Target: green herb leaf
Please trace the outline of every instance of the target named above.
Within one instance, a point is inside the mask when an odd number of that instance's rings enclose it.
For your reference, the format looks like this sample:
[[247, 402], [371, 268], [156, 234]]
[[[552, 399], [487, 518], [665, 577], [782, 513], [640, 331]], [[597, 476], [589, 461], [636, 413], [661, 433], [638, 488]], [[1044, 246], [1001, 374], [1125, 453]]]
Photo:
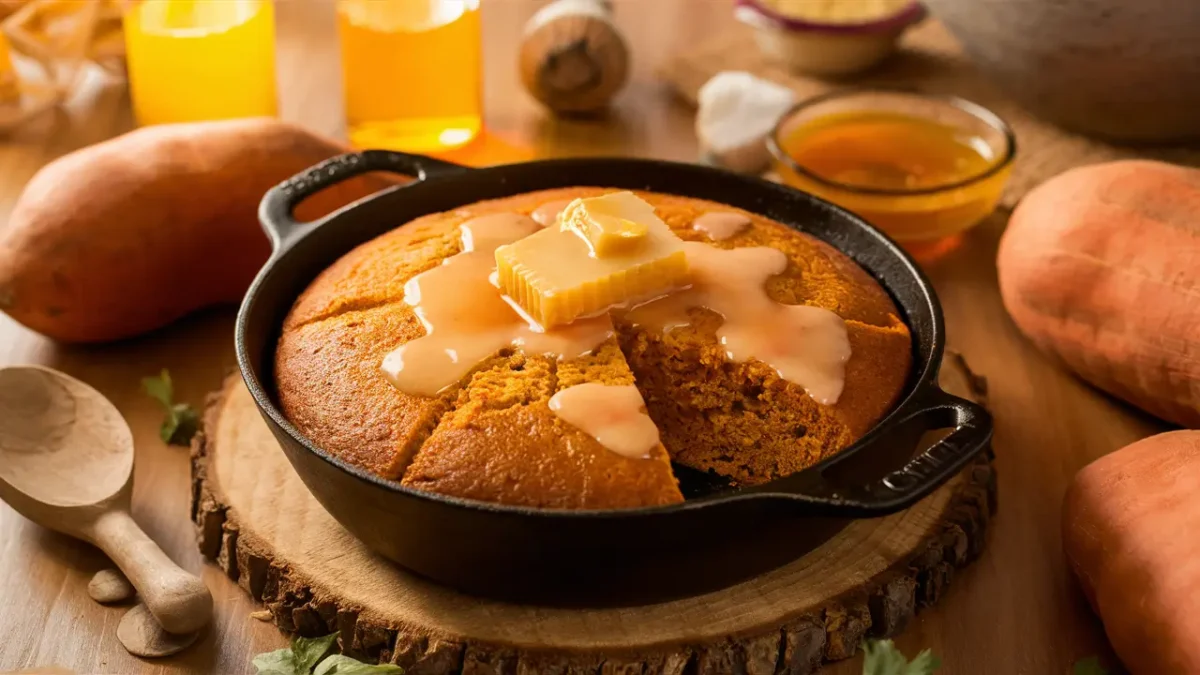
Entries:
[[163, 369], [159, 377], [146, 377], [142, 379], [143, 388], [148, 395], [160, 402], [164, 408], [169, 411], [173, 404], [173, 385], [168, 369]]
[[296, 661], [302, 673], [306, 675], [330, 652], [337, 638], [337, 632], [323, 637], [313, 638], [294, 637], [292, 641], [291, 649], [295, 656]]
[[167, 444], [188, 446], [199, 427], [199, 415], [191, 406], [185, 403], [173, 404], [173, 384], [168, 370], [163, 369], [159, 377], [147, 377], [142, 379], [143, 388], [148, 395], [160, 402], [166, 413], [160, 429], [160, 436]]
[[404, 673], [403, 669], [397, 666], [388, 664], [370, 665], [344, 655], [338, 654], [327, 658], [320, 663], [312, 675], [400, 675]]
[[1081, 660], [1075, 663], [1073, 669], [1073, 675], [1108, 675], [1108, 671], [1100, 665], [1098, 657], [1093, 656]]
[[922, 651], [910, 663], [894, 645], [891, 640], [866, 641], [862, 646], [864, 653], [863, 675], [930, 675], [940, 667], [940, 661], [927, 649]]
[[291, 647], [260, 654], [253, 659], [252, 663], [255, 667], [257, 675], [308, 675], [308, 669], [301, 670]]
[[199, 428], [199, 415], [190, 405], [181, 403], [172, 406], [171, 410], [160, 429], [160, 437], [167, 443], [173, 445], [188, 446]]
[[931, 650], [925, 649], [920, 652], [908, 665], [904, 675], [930, 675], [936, 671], [941, 665], [940, 660], [932, 654]]

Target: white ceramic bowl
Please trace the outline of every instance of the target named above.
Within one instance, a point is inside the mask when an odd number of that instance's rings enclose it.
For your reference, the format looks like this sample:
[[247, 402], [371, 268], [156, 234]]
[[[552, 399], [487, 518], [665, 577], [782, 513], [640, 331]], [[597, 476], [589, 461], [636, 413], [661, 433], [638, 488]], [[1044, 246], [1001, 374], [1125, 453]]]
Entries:
[[925, 18], [924, 5], [914, 0], [895, 13], [875, 20], [853, 23], [819, 22], [783, 15], [758, 0], [736, 0], [735, 17], [755, 29], [755, 37], [760, 49], [771, 58], [784, 64], [794, 72], [826, 76], [848, 75], [866, 70], [876, 65], [892, 52], [898, 39], [907, 28]]

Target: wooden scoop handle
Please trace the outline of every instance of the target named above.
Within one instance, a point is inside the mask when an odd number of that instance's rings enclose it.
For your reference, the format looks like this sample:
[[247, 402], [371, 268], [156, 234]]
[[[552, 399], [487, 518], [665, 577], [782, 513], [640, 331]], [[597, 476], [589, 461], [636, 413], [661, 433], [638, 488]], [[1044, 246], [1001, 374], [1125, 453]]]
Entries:
[[102, 515], [91, 528], [90, 540], [110, 557], [127, 576], [152, 614], [167, 632], [179, 634], [191, 633], [204, 626], [211, 617], [213, 602], [211, 594], [200, 578], [180, 568], [143, 531], [125, 510], [117, 510]]

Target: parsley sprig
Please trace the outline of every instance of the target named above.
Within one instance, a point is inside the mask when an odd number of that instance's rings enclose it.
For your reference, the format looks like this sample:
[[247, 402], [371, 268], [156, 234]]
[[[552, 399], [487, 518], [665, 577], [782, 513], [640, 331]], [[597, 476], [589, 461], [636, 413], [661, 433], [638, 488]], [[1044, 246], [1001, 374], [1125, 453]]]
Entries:
[[324, 637], [312, 638], [294, 637], [289, 647], [256, 656], [252, 661], [258, 675], [401, 675], [404, 671], [398, 666], [387, 664], [372, 665], [364, 663], [343, 654], [330, 654], [337, 637], [336, 633]]
[[145, 392], [160, 403], [164, 408], [166, 415], [160, 427], [160, 437], [168, 444], [185, 446], [189, 445], [199, 426], [199, 414], [187, 403], [173, 403], [173, 384], [168, 369], [163, 369], [158, 377], [147, 377], [142, 379], [142, 385]]

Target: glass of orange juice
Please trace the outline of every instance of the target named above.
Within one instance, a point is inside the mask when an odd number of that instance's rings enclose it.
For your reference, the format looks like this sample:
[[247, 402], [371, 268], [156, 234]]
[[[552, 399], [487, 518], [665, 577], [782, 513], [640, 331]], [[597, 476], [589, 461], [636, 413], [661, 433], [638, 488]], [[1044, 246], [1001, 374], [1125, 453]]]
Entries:
[[465, 145], [479, 133], [482, 122], [481, 26], [479, 0], [338, 0], [337, 9], [342, 58], [347, 123], [350, 140], [356, 146], [418, 152], [435, 152]]
[[16, 73], [11, 60], [7, 40], [4, 33], [0, 32], [0, 104], [19, 100], [20, 94], [16, 77]]
[[139, 123], [144, 125], [258, 116], [275, 116], [278, 111], [275, 73], [274, 12], [271, 0], [142, 0], [126, 13], [124, 22], [129, 78], [134, 110]]

